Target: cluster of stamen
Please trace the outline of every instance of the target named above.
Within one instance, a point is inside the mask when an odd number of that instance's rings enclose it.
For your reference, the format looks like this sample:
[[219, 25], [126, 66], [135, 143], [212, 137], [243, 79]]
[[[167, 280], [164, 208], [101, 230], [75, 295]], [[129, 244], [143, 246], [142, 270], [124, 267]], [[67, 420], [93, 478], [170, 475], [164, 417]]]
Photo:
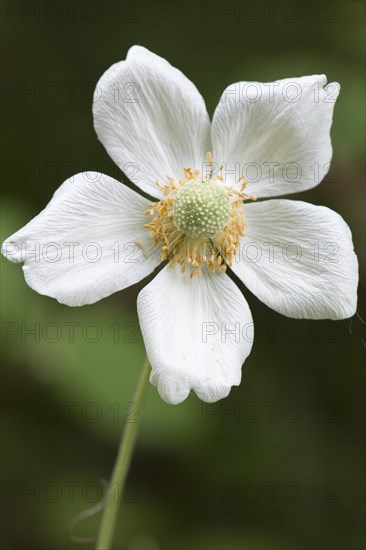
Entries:
[[[150, 208], [144, 213], [153, 217], [145, 226], [151, 230], [151, 236], [154, 240], [154, 244], [162, 246], [161, 260], [169, 260], [169, 267], [179, 264], [182, 273], [189, 272], [191, 278], [195, 275], [200, 275], [202, 266], [206, 265], [213, 273], [216, 269], [225, 272], [227, 265], [231, 266], [239, 245], [240, 238], [244, 235], [245, 223], [243, 212], [243, 200], [248, 198], [255, 199], [244, 192], [247, 183], [243, 182], [238, 192], [231, 187], [225, 187], [212, 178], [212, 169], [203, 178], [198, 170], [193, 171], [189, 168], [184, 168], [184, 179], [177, 182], [168, 177], [166, 184], [156, 183], [164, 195], [164, 199], [150, 204]], [[222, 164], [220, 174], [215, 178], [222, 181]], [[212, 162], [210, 152], [208, 156], [212, 167]]]

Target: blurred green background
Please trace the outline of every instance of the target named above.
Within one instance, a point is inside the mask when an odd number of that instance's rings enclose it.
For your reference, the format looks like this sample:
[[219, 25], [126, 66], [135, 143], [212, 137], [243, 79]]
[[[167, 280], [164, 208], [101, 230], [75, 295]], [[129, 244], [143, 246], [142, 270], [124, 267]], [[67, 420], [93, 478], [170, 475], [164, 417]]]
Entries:
[[[166, 405], [151, 386], [119, 519], [113, 548], [131, 550], [324, 550], [354, 550], [364, 548], [364, 324], [360, 318], [337, 322], [292, 321], [272, 312], [244, 288], [258, 334], [243, 371], [243, 383], [224, 401], [207, 407], [193, 395], [177, 407]], [[341, 214], [351, 226], [363, 276], [364, 198], [364, 4], [358, 1], [324, 2], [67, 1], [39, 2], [2, 1], [3, 82], [2, 89], [2, 182], [3, 188], [2, 241], [39, 212], [65, 178], [82, 170], [97, 170], [127, 181], [118, 171], [97, 139], [93, 129], [91, 109], [93, 89], [101, 74], [113, 63], [124, 58], [130, 45], [141, 44], [168, 59], [192, 80], [204, 96], [211, 116], [225, 86], [239, 80], [271, 81], [280, 78], [322, 73], [341, 83], [342, 90], [335, 111], [332, 136], [337, 174], [312, 190], [292, 197], [327, 206]], [[128, 420], [141, 419], [130, 404], [145, 354], [136, 316], [135, 300], [145, 281], [89, 307], [71, 309], [32, 291], [24, 281], [21, 266], [2, 261], [2, 449], [3, 549], [63, 550], [94, 545], [70, 539], [69, 526], [77, 514], [96, 504], [111, 473], [121, 432]], [[80, 539], [96, 537], [100, 513], [73, 526], [73, 536]], [[359, 302], [359, 314], [364, 318], [364, 303]], [[68, 336], [73, 325], [74, 339]]]

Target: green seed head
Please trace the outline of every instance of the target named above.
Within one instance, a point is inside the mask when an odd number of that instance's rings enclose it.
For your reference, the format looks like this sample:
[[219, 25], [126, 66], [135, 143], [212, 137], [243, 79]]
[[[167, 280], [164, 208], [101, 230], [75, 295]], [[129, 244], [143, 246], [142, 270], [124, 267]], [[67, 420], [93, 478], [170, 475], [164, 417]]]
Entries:
[[179, 229], [187, 235], [194, 238], [212, 238], [223, 230], [229, 221], [230, 215], [230, 204], [228, 196], [224, 188], [214, 181], [191, 180], [187, 182], [178, 192], [174, 201], [173, 208], [174, 222], [178, 229]]

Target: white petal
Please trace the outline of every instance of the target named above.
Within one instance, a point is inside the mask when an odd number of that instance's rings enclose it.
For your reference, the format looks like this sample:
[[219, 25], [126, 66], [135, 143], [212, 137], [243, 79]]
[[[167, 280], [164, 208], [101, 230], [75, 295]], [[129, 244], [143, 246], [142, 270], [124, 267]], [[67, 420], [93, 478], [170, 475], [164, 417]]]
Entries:
[[30, 287], [40, 293], [55, 298], [60, 302], [72, 306], [78, 306], [95, 302], [135, 283], [151, 273], [160, 262], [158, 249], [153, 246], [148, 230], [143, 227], [147, 220], [143, 212], [147, 209], [148, 201], [121, 183], [108, 176], [92, 172], [77, 174], [62, 184], [44, 210], [24, 227], [6, 240], [3, 245], [2, 252], [12, 262], [25, 262], [23, 269], [26, 280]]
[[132, 181], [150, 195], [160, 198], [162, 195], [155, 182], [166, 183], [167, 176], [180, 180], [184, 176], [183, 168], [200, 168], [210, 148], [210, 122], [203, 99], [192, 82], [165, 60], [142, 47], [135, 46], [130, 49], [126, 60], [116, 63], [104, 73], [96, 87], [93, 108], [95, 128], [99, 138], [112, 158], [127, 175], [131, 175]]
[[273, 83], [239, 82], [228, 87], [224, 92], [213, 117], [212, 130], [213, 154], [216, 163], [226, 162], [223, 175], [227, 183], [238, 186], [240, 175], [248, 182], [247, 190], [258, 197], [267, 197], [302, 191], [317, 186], [329, 170], [332, 153], [330, 133], [334, 105], [340, 89], [339, 83], [331, 83], [326, 86], [325, 74], [305, 77], [280, 80]]
[[151, 382], [156, 385], [162, 398], [168, 403], [177, 404], [187, 398], [192, 388], [202, 401], [213, 402], [227, 396], [232, 385], [240, 385], [242, 364], [251, 351], [253, 336], [253, 326], [251, 314], [247, 302], [233, 281], [225, 274], [218, 272], [213, 274], [206, 269], [201, 277], [195, 277], [191, 280], [176, 267], [172, 269], [165, 267], [151, 283], [140, 292], [138, 299], [138, 314], [148, 356], [152, 367]]
[[350, 317], [355, 314], [357, 303], [358, 263], [353, 247], [350, 229], [340, 216], [326, 207], [312, 205], [301, 201], [281, 200], [270, 200], [245, 205], [244, 214], [248, 226], [232, 266], [233, 270], [249, 289], [263, 302], [281, 314], [295, 318], [320, 319], [342, 319]]

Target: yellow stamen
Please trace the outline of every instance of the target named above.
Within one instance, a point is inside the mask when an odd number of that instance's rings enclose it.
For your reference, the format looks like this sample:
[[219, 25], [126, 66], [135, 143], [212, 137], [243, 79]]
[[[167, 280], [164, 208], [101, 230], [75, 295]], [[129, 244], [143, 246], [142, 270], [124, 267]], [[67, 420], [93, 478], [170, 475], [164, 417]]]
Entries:
[[[167, 183], [163, 184], [157, 181], [157, 185], [164, 195], [164, 199], [150, 204], [145, 214], [151, 216], [151, 221], [143, 226], [151, 230], [150, 235], [153, 239], [155, 245], [161, 246], [161, 260], [169, 260], [169, 268], [173, 268], [175, 264], [179, 264], [182, 275], [188, 271], [191, 280], [195, 275], [202, 275], [202, 266], [205, 265], [212, 272], [218, 269], [221, 273], [226, 271], [227, 265], [231, 266], [239, 245], [240, 239], [243, 235], [246, 225], [243, 213], [243, 200], [248, 199], [255, 200], [254, 195], [246, 195], [244, 190], [248, 182], [242, 182], [239, 192], [231, 187], [222, 187], [226, 192], [230, 204], [229, 213], [229, 220], [225, 227], [216, 234], [193, 233], [192, 236], [185, 234], [174, 222], [173, 205], [178, 193], [187, 182], [192, 182], [191, 186], [198, 185], [194, 181], [200, 180], [206, 185], [219, 185], [212, 180], [213, 166], [212, 153], [208, 152], [207, 157], [210, 169], [210, 174], [202, 177], [199, 170], [193, 170], [189, 167], [183, 168], [184, 176], [183, 180], [175, 181], [171, 177], [167, 177]], [[225, 163], [222, 163], [220, 169], [221, 175], [216, 177], [219, 181], [223, 182], [222, 171]], [[240, 182], [245, 178], [241, 177]]]

